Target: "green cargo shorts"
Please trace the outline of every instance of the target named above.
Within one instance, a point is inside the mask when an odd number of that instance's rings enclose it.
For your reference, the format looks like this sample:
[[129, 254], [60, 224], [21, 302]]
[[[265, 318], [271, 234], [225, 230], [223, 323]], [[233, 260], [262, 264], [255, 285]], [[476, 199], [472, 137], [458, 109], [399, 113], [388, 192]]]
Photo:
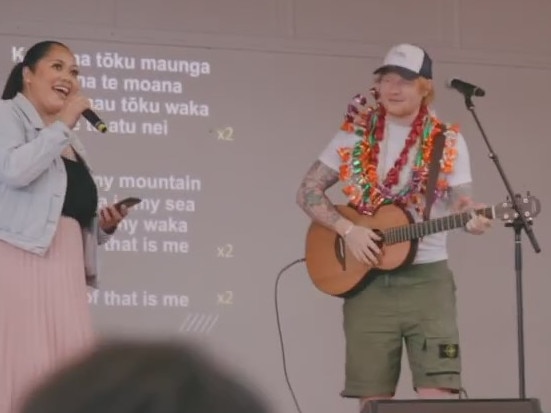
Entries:
[[455, 282], [446, 260], [433, 263], [413, 265], [401, 270], [386, 273], [374, 272], [368, 274], [367, 285], [352, 297], [345, 298], [343, 306], [344, 328], [346, 343], [345, 388], [340, 394], [344, 397], [366, 397], [394, 395], [401, 369], [402, 349], [405, 343], [414, 388], [443, 388], [458, 392], [461, 387], [460, 375], [461, 363], [456, 315]]

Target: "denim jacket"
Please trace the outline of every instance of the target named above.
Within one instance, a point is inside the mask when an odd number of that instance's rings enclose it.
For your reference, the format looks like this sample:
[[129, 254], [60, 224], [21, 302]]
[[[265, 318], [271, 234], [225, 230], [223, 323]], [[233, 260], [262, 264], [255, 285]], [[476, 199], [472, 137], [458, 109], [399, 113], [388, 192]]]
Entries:
[[[85, 160], [86, 154], [83, 146], [76, 134], [60, 121], [45, 126], [34, 106], [24, 95], [19, 94], [11, 100], [0, 100], [0, 239], [24, 250], [43, 256], [51, 244], [60, 218], [64, 200], [67, 182], [66, 172], [61, 155], [62, 150], [69, 144]], [[98, 265], [97, 247], [108, 240], [109, 236], [99, 227], [99, 221], [96, 216], [90, 225], [82, 230], [86, 281], [88, 285], [97, 287]]]

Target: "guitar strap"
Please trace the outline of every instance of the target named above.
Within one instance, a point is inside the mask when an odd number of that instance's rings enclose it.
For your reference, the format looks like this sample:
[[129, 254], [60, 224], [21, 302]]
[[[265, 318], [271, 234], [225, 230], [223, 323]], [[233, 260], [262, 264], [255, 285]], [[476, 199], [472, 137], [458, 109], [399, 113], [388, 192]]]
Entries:
[[430, 211], [435, 197], [436, 182], [440, 169], [440, 163], [445, 143], [445, 134], [446, 128], [442, 123], [442, 129], [438, 135], [434, 138], [435, 140], [430, 163], [425, 197], [425, 207], [423, 215], [423, 219], [427, 221], [430, 215]]

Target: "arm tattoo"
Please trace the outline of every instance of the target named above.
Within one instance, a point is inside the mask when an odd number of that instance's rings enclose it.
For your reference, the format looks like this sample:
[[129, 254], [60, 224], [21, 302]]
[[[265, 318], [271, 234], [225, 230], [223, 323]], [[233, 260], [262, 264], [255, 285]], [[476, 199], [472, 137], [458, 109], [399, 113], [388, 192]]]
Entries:
[[298, 205], [313, 219], [333, 229], [335, 224], [342, 216], [337, 211], [329, 199], [325, 194], [326, 190], [337, 182], [339, 178], [338, 172], [328, 167], [319, 161], [316, 161], [308, 171], [299, 187], [296, 200]]
[[461, 201], [466, 199], [470, 202], [472, 202], [473, 190], [472, 183], [468, 183], [462, 184], [455, 186], [449, 188], [449, 201], [448, 205], [452, 210], [456, 210], [460, 202]]

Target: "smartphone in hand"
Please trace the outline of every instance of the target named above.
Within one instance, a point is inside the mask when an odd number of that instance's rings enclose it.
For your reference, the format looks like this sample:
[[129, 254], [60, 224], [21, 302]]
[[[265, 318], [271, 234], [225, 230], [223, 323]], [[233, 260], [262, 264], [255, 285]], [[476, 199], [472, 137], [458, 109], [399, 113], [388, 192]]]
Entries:
[[121, 200], [114, 204], [114, 206], [120, 214], [121, 208], [123, 205], [127, 208], [129, 208], [143, 201], [139, 198], [135, 197], [128, 197]]

